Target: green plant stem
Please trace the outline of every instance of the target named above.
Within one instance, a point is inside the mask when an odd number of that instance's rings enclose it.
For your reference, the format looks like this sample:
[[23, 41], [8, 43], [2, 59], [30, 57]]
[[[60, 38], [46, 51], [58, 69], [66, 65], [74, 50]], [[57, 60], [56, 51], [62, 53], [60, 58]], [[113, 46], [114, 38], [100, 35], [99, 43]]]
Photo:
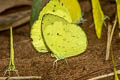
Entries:
[[10, 71], [14, 71], [15, 70], [14, 59], [14, 53], [13, 42], [13, 38], [12, 27], [10, 27], [10, 60], [9, 69]]
[[116, 67], [115, 61], [112, 48], [111, 47], [111, 52], [112, 62], [114, 69], [113, 67], [115, 78], [115, 80], [119, 80]]

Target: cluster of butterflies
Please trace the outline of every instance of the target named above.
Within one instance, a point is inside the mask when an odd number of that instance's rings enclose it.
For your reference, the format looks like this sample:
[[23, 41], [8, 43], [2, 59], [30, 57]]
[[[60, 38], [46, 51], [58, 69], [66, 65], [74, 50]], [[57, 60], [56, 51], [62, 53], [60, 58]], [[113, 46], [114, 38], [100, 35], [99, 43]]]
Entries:
[[[82, 53], [86, 50], [87, 46], [87, 38], [85, 33], [80, 26], [79, 26], [76, 24], [80, 22], [81, 18], [82, 19], [80, 6], [77, 0], [54, 0], [50, 0], [40, 12], [38, 20], [36, 20], [32, 27], [31, 32], [32, 43], [34, 47], [38, 52], [42, 53], [51, 52], [51, 56], [56, 58], [58, 60], [67, 58], [73, 56], [75, 56]], [[70, 1], [71, 4], [68, 5], [67, 2]], [[75, 12], [73, 11], [77, 9], [77, 12]]]

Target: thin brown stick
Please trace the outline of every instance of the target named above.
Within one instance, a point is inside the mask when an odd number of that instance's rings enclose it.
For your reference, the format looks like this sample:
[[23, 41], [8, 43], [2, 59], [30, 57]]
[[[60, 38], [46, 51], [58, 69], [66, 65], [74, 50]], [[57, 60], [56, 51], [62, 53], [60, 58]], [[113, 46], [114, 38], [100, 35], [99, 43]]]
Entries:
[[88, 27], [91, 28], [94, 26], [94, 23], [93, 23]]
[[26, 43], [32, 40], [28, 39], [25, 39], [27, 40], [23, 40], [15, 43], [15, 45], [21, 44], [22, 43]]
[[[111, 73], [99, 76], [89, 79], [87, 80], [97, 80], [101, 79], [115, 75], [114, 74], [114, 72]], [[117, 74], [120, 74], [120, 70], [119, 71], [118, 69]]]
[[27, 80], [34, 79], [41, 79], [41, 76], [21, 76], [17, 77], [0, 77], [0, 80], [7, 80], [5, 79], [10, 80], [16, 80], [17, 79], [19, 80], [26, 79], [24, 80], [29, 79]]
[[[110, 33], [110, 36], [109, 33], [107, 34], [109, 35], [108, 38], [109, 39], [107, 43], [106, 56], [106, 60], [108, 60], [109, 59], [110, 49], [113, 36], [114, 31], [117, 23], [117, 17], [116, 15], [113, 26]], [[109, 28], [111, 26], [108, 26], [108, 30]]]
[[112, 27], [112, 26], [109, 22], [108, 26], [108, 30], [107, 37], [107, 41], [106, 54], [106, 61], [109, 57], [110, 49], [110, 39]]

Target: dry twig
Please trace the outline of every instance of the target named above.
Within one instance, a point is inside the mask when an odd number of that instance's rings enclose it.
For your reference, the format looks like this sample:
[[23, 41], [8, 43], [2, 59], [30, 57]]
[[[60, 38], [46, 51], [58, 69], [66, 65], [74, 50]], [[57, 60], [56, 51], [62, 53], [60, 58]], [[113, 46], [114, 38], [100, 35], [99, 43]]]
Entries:
[[21, 76], [17, 77], [0, 77], [0, 80], [7, 80], [5, 79], [10, 80], [16, 80], [17, 79], [19, 80], [26, 79], [24, 80], [29, 79], [27, 80], [34, 79], [41, 79], [41, 76]]
[[108, 38], [107, 43], [106, 56], [106, 60], [108, 60], [109, 59], [110, 49], [113, 36], [114, 31], [117, 23], [117, 17], [116, 15], [113, 26], [112, 28], [110, 24], [108, 26]]
[[[104, 78], [109, 77], [114, 75], [114, 72], [111, 73], [99, 76], [89, 79], [87, 80], [98, 80]], [[118, 69], [117, 74], [120, 74], [120, 70], [119, 71]]]

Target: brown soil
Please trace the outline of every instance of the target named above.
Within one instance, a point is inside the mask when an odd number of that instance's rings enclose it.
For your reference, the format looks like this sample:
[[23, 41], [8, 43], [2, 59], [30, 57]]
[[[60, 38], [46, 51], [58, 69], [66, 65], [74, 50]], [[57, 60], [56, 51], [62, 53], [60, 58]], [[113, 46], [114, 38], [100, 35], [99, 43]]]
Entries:
[[[73, 57], [67, 59], [69, 65], [66, 64], [64, 60], [58, 61], [57, 68], [58, 69], [53, 69], [53, 63], [55, 59], [51, 57], [50, 53], [42, 54], [37, 52], [33, 47], [31, 43], [30, 36], [30, 27], [29, 23], [23, 25], [17, 28], [13, 29], [14, 36], [14, 40], [15, 58], [15, 62], [16, 68], [19, 72], [19, 75], [22, 76], [40, 76], [43, 78], [40, 80], [86, 80], [94, 77], [112, 72], [113, 72], [113, 68], [111, 60], [111, 58], [107, 61], [105, 60], [105, 56], [107, 37], [107, 27], [105, 27], [103, 28], [102, 37], [101, 39], [97, 39], [94, 28], [94, 26], [92, 27], [89, 25], [93, 24], [90, 2], [85, 0], [84, 0], [80, 2], [82, 10], [83, 10], [84, 14], [84, 18], [88, 20], [85, 23], [81, 24], [82, 29], [83, 28], [87, 35], [88, 39], [88, 47], [86, 51], [83, 54]], [[0, 32], [0, 76], [3, 76], [4, 71], [7, 69], [8, 69], [9, 63], [9, 47], [9, 30], [7, 31]], [[118, 28], [116, 28], [112, 43], [112, 45], [115, 57], [115, 60], [117, 64], [117, 69], [119, 69], [120, 65], [120, 45], [120, 39], [118, 35]], [[101, 3], [102, 7], [106, 16], [107, 15], [112, 19], [110, 20], [114, 19], [114, 15], [116, 14], [116, 6], [114, 1], [110, 0], [102, 0]], [[102, 79], [100, 80], [114, 80], [114, 77], [111, 77]]]

